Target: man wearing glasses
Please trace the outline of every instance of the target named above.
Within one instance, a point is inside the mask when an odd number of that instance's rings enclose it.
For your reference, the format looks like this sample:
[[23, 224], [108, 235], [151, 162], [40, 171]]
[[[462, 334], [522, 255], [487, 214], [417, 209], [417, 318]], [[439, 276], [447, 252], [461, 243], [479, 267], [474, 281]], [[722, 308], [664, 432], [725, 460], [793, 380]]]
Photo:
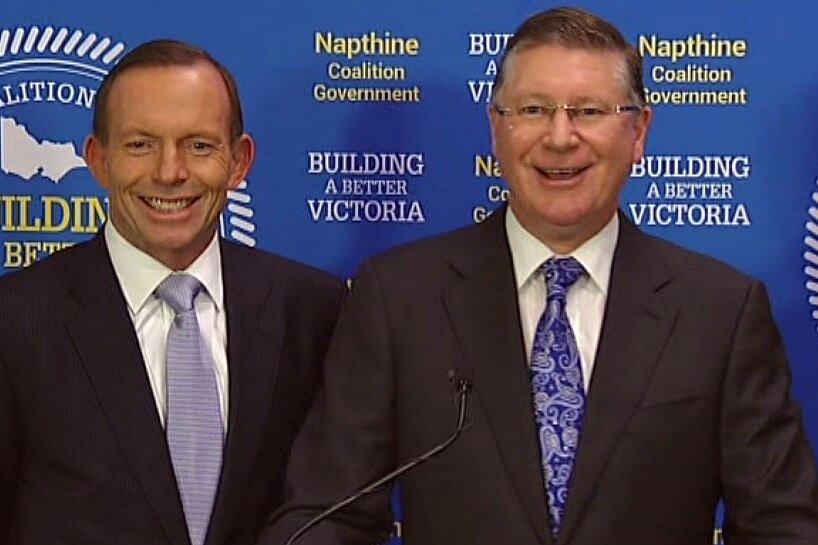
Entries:
[[[632, 163], [641, 159], [652, 115], [644, 100], [642, 58], [611, 24], [582, 10], [561, 7], [528, 18], [509, 43], [499, 71], [489, 114], [496, 153], [510, 187], [509, 206], [479, 225], [402, 248], [364, 264], [329, 351], [324, 389], [295, 445], [288, 474], [291, 495], [266, 535], [265, 544], [280, 543], [317, 510], [441, 441], [450, 432], [456, 408], [454, 391], [446, 379], [450, 370], [470, 376], [473, 386], [467, 419], [471, 424], [446, 452], [401, 478], [404, 544], [704, 545], [712, 542], [718, 501], [726, 503], [725, 538], [729, 544], [818, 544], [818, 490], [815, 461], [790, 391], [788, 366], [763, 285], [725, 265], [641, 233], [617, 210]], [[304, 535], [298, 544], [366, 544], [385, 540], [390, 525], [389, 490], [382, 490], [350, 506]]]

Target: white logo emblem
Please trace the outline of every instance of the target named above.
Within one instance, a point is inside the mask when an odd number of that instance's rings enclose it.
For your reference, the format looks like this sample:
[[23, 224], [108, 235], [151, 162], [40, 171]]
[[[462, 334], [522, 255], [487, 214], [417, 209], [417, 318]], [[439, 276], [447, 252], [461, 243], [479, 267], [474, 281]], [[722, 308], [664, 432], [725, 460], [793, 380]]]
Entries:
[[[57, 30], [50, 26], [43, 28], [35, 26], [29, 28], [3, 29], [0, 34], [0, 75], [12, 79], [29, 74], [54, 72], [101, 81], [108, 70], [97, 65], [111, 65], [126, 48], [122, 42], [113, 43], [109, 37], [99, 39], [95, 33], [85, 34], [80, 30], [71, 31], [64, 27]], [[18, 177], [28, 181], [39, 175], [57, 184], [72, 170], [86, 167], [85, 162], [73, 142], [55, 142], [39, 137], [24, 123], [12, 116], [0, 116], [0, 170], [5, 174]], [[24, 77], [0, 88], [0, 108], [38, 103], [53, 103], [91, 108], [96, 90], [76, 82]]]

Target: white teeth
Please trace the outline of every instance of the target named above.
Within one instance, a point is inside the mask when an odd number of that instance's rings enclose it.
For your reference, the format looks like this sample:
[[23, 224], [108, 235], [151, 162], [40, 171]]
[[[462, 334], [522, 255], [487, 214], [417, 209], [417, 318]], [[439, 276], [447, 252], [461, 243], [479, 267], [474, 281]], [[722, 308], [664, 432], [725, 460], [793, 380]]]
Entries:
[[568, 175], [568, 176], [576, 174], [581, 169], [570, 169], [564, 168], [566, 169], [545, 169], [544, 172], [548, 175], [564, 176]]
[[162, 199], [154, 197], [144, 197], [143, 200], [153, 208], [160, 211], [167, 212], [178, 211], [186, 208], [192, 204], [196, 200], [192, 198], [182, 199]]

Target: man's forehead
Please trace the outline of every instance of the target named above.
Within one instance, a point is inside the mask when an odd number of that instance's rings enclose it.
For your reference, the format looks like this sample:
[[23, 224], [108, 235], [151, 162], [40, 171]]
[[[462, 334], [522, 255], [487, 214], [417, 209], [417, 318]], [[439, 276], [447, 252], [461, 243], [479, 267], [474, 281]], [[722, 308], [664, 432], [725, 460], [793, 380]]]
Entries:
[[218, 70], [208, 62], [202, 60], [190, 63], [143, 65], [129, 67], [118, 75], [111, 85], [110, 92], [111, 97], [123, 89], [135, 85], [151, 85], [153, 80], [176, 79], [182, 80], [187, 79], [193, 81], [197, 79], [210, 79], [222, 87], [225, 87]]
[[605, 62], [626, 62], [625, 52], [616, 49], [579, 45], [565, 44], [561, 42], [523, 42], [510, 53], [506, 61], [507, 67], [510, 67], [522, 57], [529, 58], [538, 57], [543, 58], [547, 56], [552, 60], [570, 57], [583, 57], [589, 59], [598, 59]]
[[155, 131], [174, 128], [189, 131], [194, 127], [199, 131], [229, 130], [230, 116], [230, 103], [227, 89], [217, 70], [206, 62], [182, 65], [141, 66], [130, 68], [116, 79], [111, 87], [107, 109], [108, 124], [111, 134], [147, 130]]
[[[626, 68], [626, 59], [623, 53], [604, 49], [573, 47], [549, 44], [541, 44], [514, 51], [505, 61], [503, 87], [513, 87], [539, 80], [556, 78], [560, 80], [577, 74], [588, 73], [597, 73], [605, 78], [610, 77], [612, 83], [618, 81]], [[526, 65], [520, 70], [520, 63]]]

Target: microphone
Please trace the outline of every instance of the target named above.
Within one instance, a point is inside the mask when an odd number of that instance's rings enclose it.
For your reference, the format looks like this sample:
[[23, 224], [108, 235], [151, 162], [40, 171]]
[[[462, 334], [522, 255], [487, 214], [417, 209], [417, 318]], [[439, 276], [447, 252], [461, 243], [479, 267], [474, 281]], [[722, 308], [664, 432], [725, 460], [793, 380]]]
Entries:
[[316, 515], [305, 523], [294, 532], [284, 545], [292, 545], [310, 529], [319, 523], [362, 497], [371, 493], [393, 480], [447, 449], [471, 423], [465, 424], [468, 394], [474, 383], [468, 374], [451, 368], [447, 373], [449, 380], [455, 387], [458, 399], [458, 416], [456, 426], [453, 432], [442, 442], [416, 457], [400, 465], [396, 469], [355, 491]]

